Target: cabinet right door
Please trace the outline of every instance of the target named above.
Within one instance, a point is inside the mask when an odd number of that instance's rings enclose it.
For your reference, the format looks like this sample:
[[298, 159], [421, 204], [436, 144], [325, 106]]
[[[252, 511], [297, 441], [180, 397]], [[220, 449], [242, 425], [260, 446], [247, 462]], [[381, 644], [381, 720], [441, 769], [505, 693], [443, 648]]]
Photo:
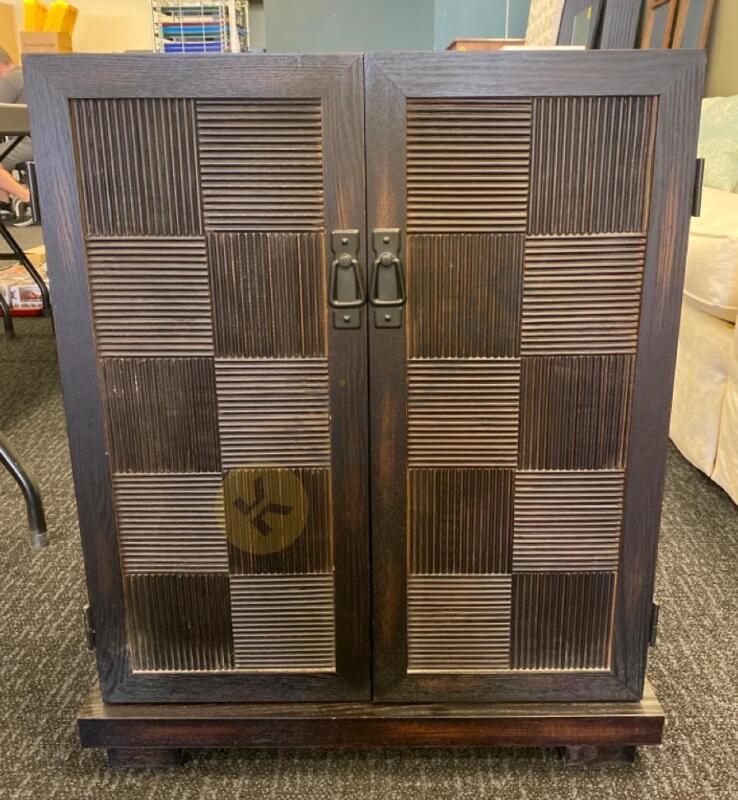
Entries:
[[377, 259], [370, 285], [370, 339], [375, 698], [386, 700], [617, 700], [640, 698], [644, 681], [682, 278], [695, 175], [695, 154], [704, 58], [695, 52], [635, 52], [386, 54], [366, 58], [367, 238]]

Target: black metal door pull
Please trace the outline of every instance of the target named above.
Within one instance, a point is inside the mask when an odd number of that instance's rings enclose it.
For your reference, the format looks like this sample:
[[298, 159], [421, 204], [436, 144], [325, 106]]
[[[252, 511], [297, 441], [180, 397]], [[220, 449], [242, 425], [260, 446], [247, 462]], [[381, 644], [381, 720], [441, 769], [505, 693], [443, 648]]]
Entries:
[[334, 230], [331, 235], [331, 246], [334, 258], [331, 264], [329, 287], [329, 303], [335, 310], [333, 314], [333, 323], [335, 328], [354, 329], [360, 327], [361, 321], [359, 308], [366, 302], [366, 294], [361, 266], [358, 261], [359, 249], [359, 231], [353, 230]]

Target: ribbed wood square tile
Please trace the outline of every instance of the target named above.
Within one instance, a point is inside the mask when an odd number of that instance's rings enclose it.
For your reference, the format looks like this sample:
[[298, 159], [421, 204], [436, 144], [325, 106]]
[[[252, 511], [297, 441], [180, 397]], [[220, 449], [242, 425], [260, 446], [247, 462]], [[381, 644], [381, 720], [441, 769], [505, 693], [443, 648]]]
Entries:
[[223, 508], [221, 473], [190, 473], [186, 474], [115, 474], [113, 478], [119, 545], [124, 573], [228, 572], [228, 555]]
[[201, 233], [199, 186], [194, 101], [186, 99], [123, 98], [70, 100], [71, 115], [76, 151], [85, 229], [88, 236], [193, 236]]
[[466, 234], [418, 234], [408, 237], [408, 262], [407, 351], [410, 358], [518, 357], [520, 349], [520, 295], [522, 287], [524, 237], [520, 235]]
[[518, 472], [515, 481], [513, 568], [515, 572], [546, 571], [587, 571], [602, 570], [615, 571], [618, 566], [619, 549], [623, 509], [624, 471], [572, 472], [551, 472]]
[[326, 357], [326, 291], [322, 233], [289, 234], [257, 233], [222, 233], [208, 235], [213, 297], [214, 330], [216, 353], [219, 357], [261, 358]]
[[129, 637], [134, 670], [179, 671], [226, 670], [233, 667], [230, 605], [227, 575], [203, 574], [155, 575], [131, 575], [125, 579]]
[[481, 672], [509, 669], [509, 662], [511, 600], [511, 575], [465, 575], [439, 576], [412, 576], [408, 578], [408, 671], [415, 672]]
[[520, 405], [520, 448], [519, 467], [524, 470], [581, 470], [620, 469], [624, 467], [629, 424], [635, 356], [627, 355], [524, 357], [522, 363]]
[[229, 470], [224, 479], [224, 497], [231, 572], [237, 574], [305, 574], [330, 572], [333, 568], [332, 553], [331, 482], [330, 470], [317, 468], [276, 469], [259, 468]]
[[531, 127], [531, 104], [529, 100], [505, 99], [485, 100], [471, 99], [407, 100], [407, 232], [458, 231], [480, 231], [505, 233], [524, 232], [526, 228]]
[[290, 361], [216, 360], [215, 364], [222, 459], [224, 468], [246, 467], [255, 465], [276, 466], [330, 466], [330, 414], [328, 364], [324, 359]]
[[101, 360], [101, 382], [112, 471], [144, 473], [155, 472], [214, 472], [220, 469], [213, 361], [208, 358], [112, 358]]
[[530, 190], [528, 233], [535, 234], [642, 232], [646, 230], [649, 209], [657, 98], [642, 96], [589, 97], [541, 97], [533, 99]]
[[266, 575], [234, 576], [230, 577], [235, 666], [240, 669], [280, 672], [291, 671], [335, 671], [335, 623], [333, 575]]
[[646, 243], [645, 237], [638, 235], [609, 236], [601, 235], [592, 237], [579, 236], [527, 238], [525, 249], [525, 280], [522, 321], [522, 355], [573, 353], [632, 353], [636, 350]]
[[514, 466], [517, 460], [519, 382], [520, 378], [520, 361], [511, 359], [493, 359], [476, 361], [448, 360], [412, 360], [407, 364], [408, 398], [408, 464], [412, 467], [441, 466]]
[[92, 239], [87, 244], [88, 273], [93, 312], [93, 320], [98, 352], [102, 356], [138, 356], [213, 355], [213, 342], [207, 258], [204, 239], [189, 237], [148, 237], [121, 239]]
[[514, 471], [506, 469], [440, 469], [412, 469], [408, 471], [408, 499], [409, 573], [416, 574], [506, 573], [511, 571]]
[[209, 229], [234, 230], [317, 230], [323, 227], [323, 186], [321, 105], [319, 100], [282, 98], [277, 100], [262, 99], [244, 100], [202, 100], [197, 102], [197, 124], [205, 227]]
[[608, 572], [573, 573], [518, 573], [513, 575], [512, 668], [540, 670], [551, 669], [573, 670], [578, 669], [605, 669], [609, 667], [612, 606], [616, 575]]

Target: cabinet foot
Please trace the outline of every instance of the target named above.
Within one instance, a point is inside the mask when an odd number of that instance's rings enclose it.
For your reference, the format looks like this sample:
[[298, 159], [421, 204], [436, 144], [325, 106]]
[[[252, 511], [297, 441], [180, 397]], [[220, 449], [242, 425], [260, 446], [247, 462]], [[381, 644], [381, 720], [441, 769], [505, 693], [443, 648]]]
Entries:
[[178, 766], [184, 762], [184, 751], [180, 749], [154, 748], [107, 748], [107, 761], [109, 766], [116, 769], [137, 768], [157, 768]]
[[562, 753], [565, 763], [570, 766], [586, 766], [607, 763], [632, 763], [635, 759], [636, 747], [632, 745], [575, 745], [561, 748]]

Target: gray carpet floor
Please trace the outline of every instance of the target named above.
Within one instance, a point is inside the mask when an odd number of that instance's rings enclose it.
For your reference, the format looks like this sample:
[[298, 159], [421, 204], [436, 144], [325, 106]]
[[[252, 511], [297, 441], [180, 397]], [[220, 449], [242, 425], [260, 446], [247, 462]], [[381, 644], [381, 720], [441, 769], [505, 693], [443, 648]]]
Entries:
[[94, 677], [93, 657], [85, 648], [80, 611], [85, 601], [82, 564], [56, 360], [48, 319], [19, 320], [16, 341], [0, 341], [0, 427], [11, 439], [41, 484], [47, 508], [52, 546], [35, 555], [26, 546], [25, 508], [12, 480], [0, 469], [0, 666], [0, 799], [20, 798], [77, 800], [106, 797], [192, 800], [324, 798], [456, 798], [546, 798], [590, 798], [695, 800], [738, 797], [736, 689], [738, 685], [738, 511], [725, 494], [675, 452], [670, 452], [658, 572], [658, 598], [663, 605], [659, 642], [651, 654], [649, 676], [668, 715], [665, 742], [660, 748], [642, 748], [635, 766], [603, 766], [593, 769], [565, 768], [552, 751], [537, 749], [505, 750], [394, 750], [306, 752], [214, 751], [197, 753], [180, 769], [155, 772], [112, 772], [106, 768], [102, 752], [80, 750], [74, 717]]

